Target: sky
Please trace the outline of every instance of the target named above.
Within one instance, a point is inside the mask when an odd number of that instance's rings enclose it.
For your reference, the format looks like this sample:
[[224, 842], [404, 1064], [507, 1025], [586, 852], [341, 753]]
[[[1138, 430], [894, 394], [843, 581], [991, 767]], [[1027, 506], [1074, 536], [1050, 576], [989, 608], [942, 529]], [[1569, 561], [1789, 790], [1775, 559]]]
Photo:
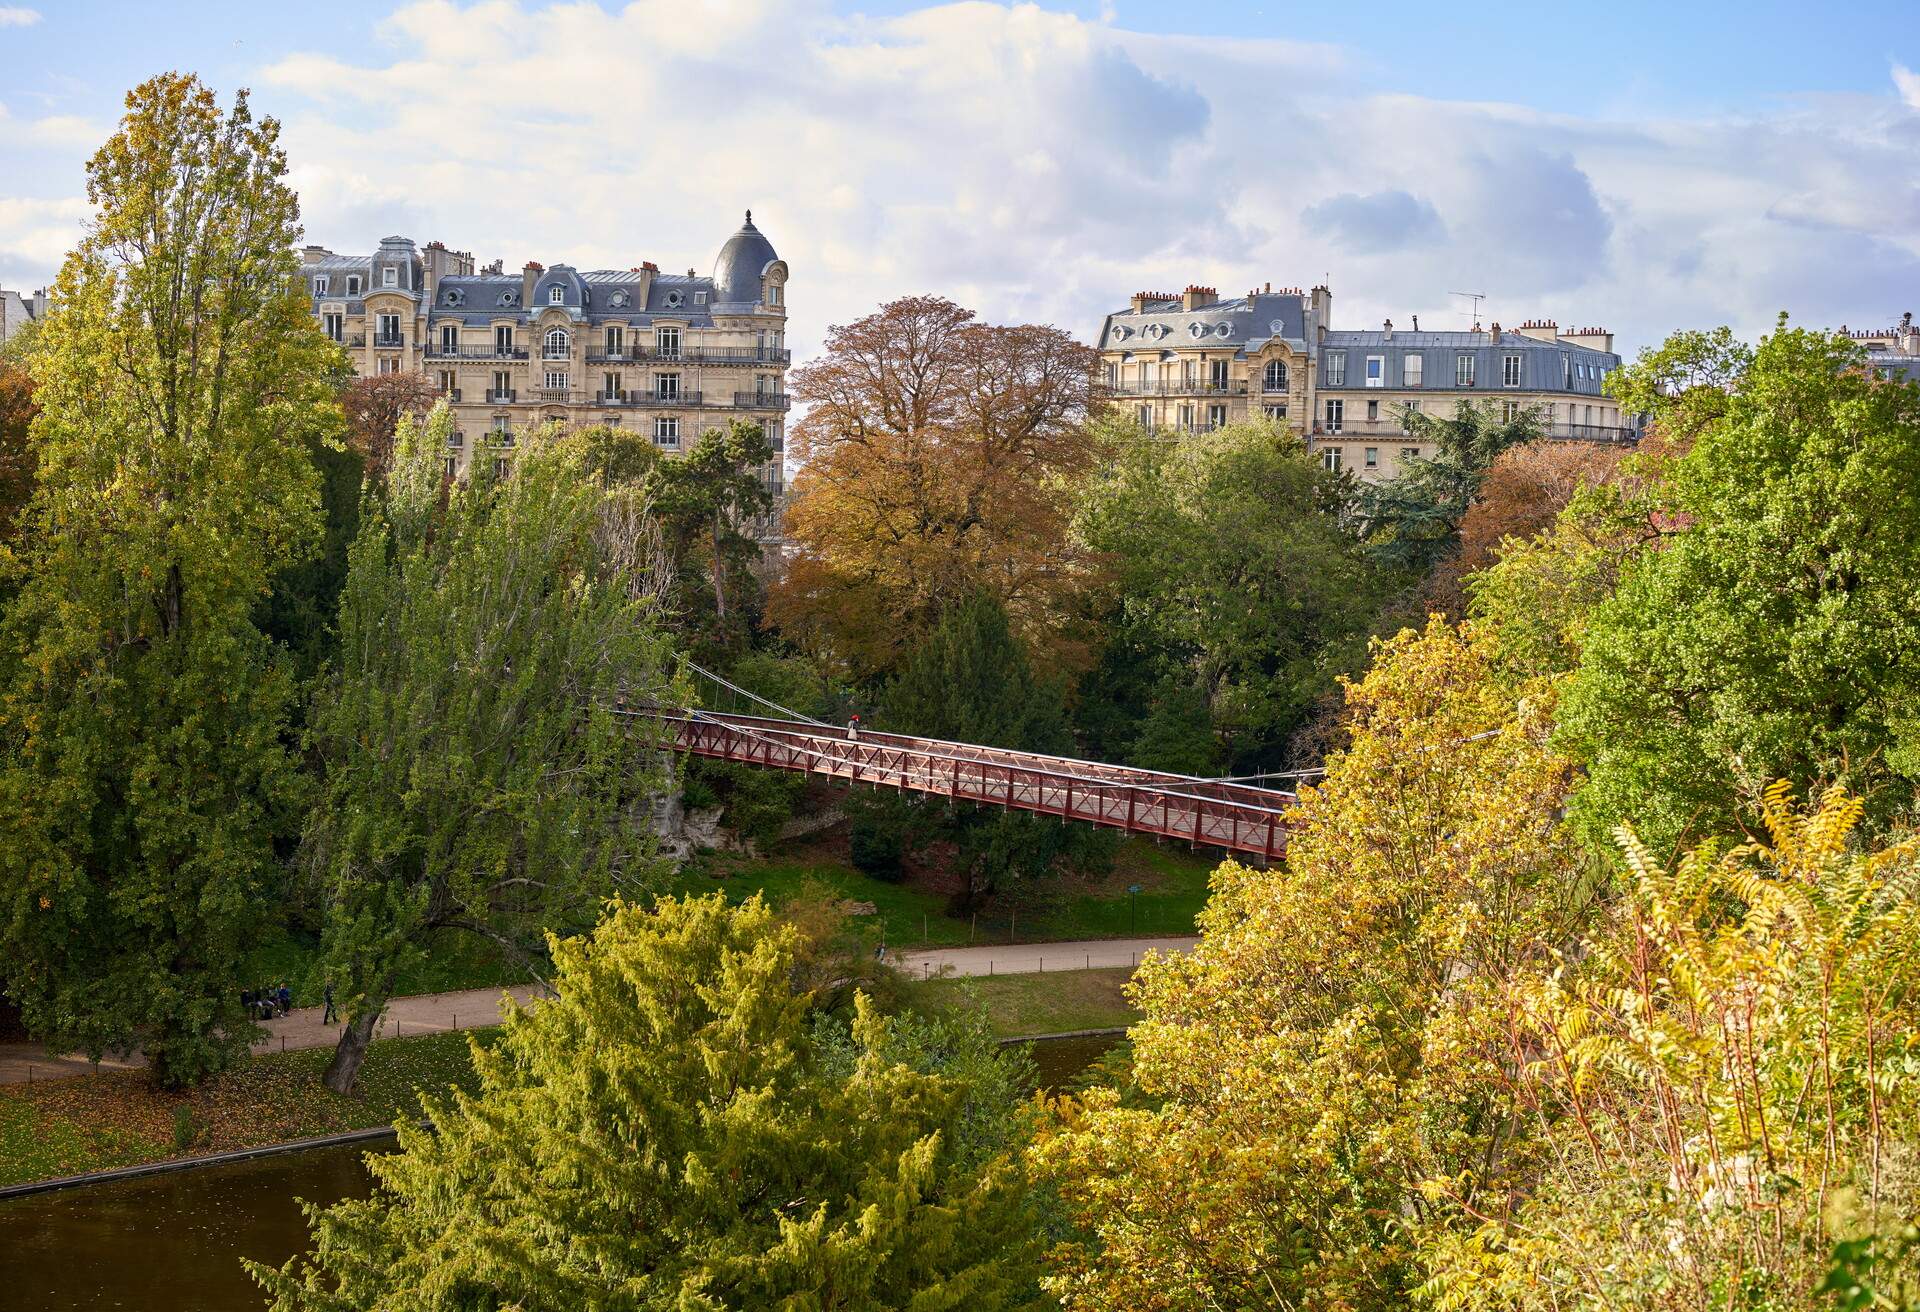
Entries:
[[902, 294], [939, 293], [998, 321], [1050, 321], [1087, 338], [1136, 291], [1329, 284], [1335, 326], [1467, 327], [1475, 291], [1482, 320], [1607, 327], [1629, 353], [1680, 329], [1727, 323], [1753, 338], [1783, 310], [1811, 326], [1886, 326], [1920, 302], [1920, 13], [1896, 4], [1823, 12], [1803, 3], [1474, 6], [1106, 0], [928, 5], [893, 0], [347, 1], [0, 1], [0, 287], [44, 285], [86, 220], [84, 161], [113, 129], [126, 88], [160, 70], [192, 69], [223, 95], [249, 87], [256, 112], [279, 117], [309, 241], [358, 253], [396, 232], [494, 260], [706, 271], [747, 207], [790, 267], [790, 341], [804, 356], [828, 330]]

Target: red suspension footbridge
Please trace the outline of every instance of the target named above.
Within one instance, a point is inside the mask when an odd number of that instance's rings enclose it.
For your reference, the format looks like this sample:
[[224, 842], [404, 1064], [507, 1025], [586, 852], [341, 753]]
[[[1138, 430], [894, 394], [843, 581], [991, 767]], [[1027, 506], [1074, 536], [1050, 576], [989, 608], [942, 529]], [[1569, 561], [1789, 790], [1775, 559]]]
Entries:
[[1294, 793], [1229, 779], [1207, 779], [945, 740], [832, 726], [801, 716], [694, 666], [697, 674], [777, 715], [761, 715], [702, 709], [659, 709], [622, 712], [661, 721], [668, 730], [668, 747], [693, 755], [1049, 815], [1273, 859], [1286, 847], [1287, 811], [1295, 801]]

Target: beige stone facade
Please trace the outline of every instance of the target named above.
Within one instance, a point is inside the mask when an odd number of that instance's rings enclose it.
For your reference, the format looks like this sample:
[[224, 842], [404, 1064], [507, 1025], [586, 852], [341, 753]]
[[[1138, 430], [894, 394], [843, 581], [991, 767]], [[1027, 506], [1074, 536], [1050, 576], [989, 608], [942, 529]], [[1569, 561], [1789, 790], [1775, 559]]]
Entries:
[[[510, 460], [517, 431], [552, 420], [633, 427], [670, 454], [686, 449], [703, 432], [744, 416], [763, 424], [778, 453], [784, 453], [789, 352], [785, 342], [787, 267], [747, 214], [747, 222], [722, 247], [711, 276], [666, 274], [651, 262], [624, 270], [579, 271], [568, 265], [476, 268], [472, 255], [432, 242], [419, 249], [406, 237], [387, 237], [372, 256], [341, 256], [318, 246], [305, 249], [302, 270], [324, 331], [341, 343], [363, 377], [403, 371], [423, 373], [450, 401], [457, 429], [445, 458], [450, 475], [460, 476], [478, 459]], [[784, 455], [762, 473], [776, 497], [784, 494]]]
[[1432, 454], [1410, 432], [1409, 412], [1450, 413], [1459, 400], [1494, 403], [1508, 410], [1533, 409], [1548, 437], [1571, 440], [1632, 441], [1636, 431], [1603, 390], [1604, 378], [1622, 363], [1604, 329], [1560, 330], [1553, 322], [1531, 321], [1509, 331], [1497, 324], [1461, 332], [1397, 330], [1390, 320], [1375, 331], [1333, 329], [1329, 288], [1268, 288], [1225, 301], [1211, 287], [1191, 286], [1181, 293], [1136, 293], [1129, 308], [1107, 316], [1099, 337], [1104, 395], [1147, 429], [1175, 435], [1266, 417], [1298, 432], [1329, 466], [1372, 480], [1390, 478], [1406, 457]]

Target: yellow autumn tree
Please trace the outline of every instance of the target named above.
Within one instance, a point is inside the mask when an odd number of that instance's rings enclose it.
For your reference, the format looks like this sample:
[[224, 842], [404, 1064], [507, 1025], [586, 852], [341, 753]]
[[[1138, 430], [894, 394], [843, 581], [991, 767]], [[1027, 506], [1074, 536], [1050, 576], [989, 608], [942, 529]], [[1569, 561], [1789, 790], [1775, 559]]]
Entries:
[[1522, 1093], [1547, 1149], [1524, 1203], [1434, 1247], [1428, 1299], [1442, 1309], [1658, 1309], [1678, 1312], [1920, 1308], [1920, 1248], [1912, 1229], [1920, 1198], [1920, 838], [1863, 845], [1860, 800], [1836, 789], [1804, 808], [1778, 783], [1760, 801], [1764, 838], [1729, 847], [1703, 845], [1666, 867], [1623, 826], [1621, 892], [1584, 947], [1561, 968], [1516, 989], [1520, 1040], [1531, 1056]]
[[[1033, 1151], [1036, 1167], [1056, 1183], [1077, 1232], [1053, 1251], [1049, 1289], [1067, 1308], [1181, 1312], [1218, 1308], [1380, 1309], [1405, 1307], [1424, 1274], [1416, 1253], [1432, 1231], [1471, 1225], [1469, 1207], [1497, 1208], [1533, 1163], [1526, 1141], [1516, 1138], [1518, 1079], [1510, 980], [1541, 968], [1553, 948], [1576, 934], [1587, 899], [1583, 860], [1557, 823], [1572, 770], [1548, 745], [1550, 698], [1545, 688], [1501, 685], [1484, 635], [1437, 619], [1378, 646], [1373, 671], [1346, 691], [1352, 745], [1330, 760], [1324, 786], [1303, 792], [1283, 865], [1266, 872], [1227, 862], [1216, 872], [1198, 947], [1189, 956], [1149, 959], [1132, 988], [1146, 1018], [1132, 1029], [1136, 1097], [1101, 1089], [1062, 1103]], [[1445, 1179], [1453, 1196], [1437, 1200], [1424, 1186]]]

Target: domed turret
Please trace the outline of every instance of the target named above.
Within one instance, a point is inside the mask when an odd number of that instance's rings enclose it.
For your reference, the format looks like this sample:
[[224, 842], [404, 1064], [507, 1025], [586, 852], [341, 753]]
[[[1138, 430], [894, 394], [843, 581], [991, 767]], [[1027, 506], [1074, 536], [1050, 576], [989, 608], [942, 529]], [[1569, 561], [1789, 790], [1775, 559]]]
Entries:
[[726, 241], [717, 257], [713, 276], [716, 300], [721, 303], [752, 303], [760, 301], [763, 275], [767, 267], [779, 259], [770, 241], [753, 225], [749, 209], [742, 227]]

